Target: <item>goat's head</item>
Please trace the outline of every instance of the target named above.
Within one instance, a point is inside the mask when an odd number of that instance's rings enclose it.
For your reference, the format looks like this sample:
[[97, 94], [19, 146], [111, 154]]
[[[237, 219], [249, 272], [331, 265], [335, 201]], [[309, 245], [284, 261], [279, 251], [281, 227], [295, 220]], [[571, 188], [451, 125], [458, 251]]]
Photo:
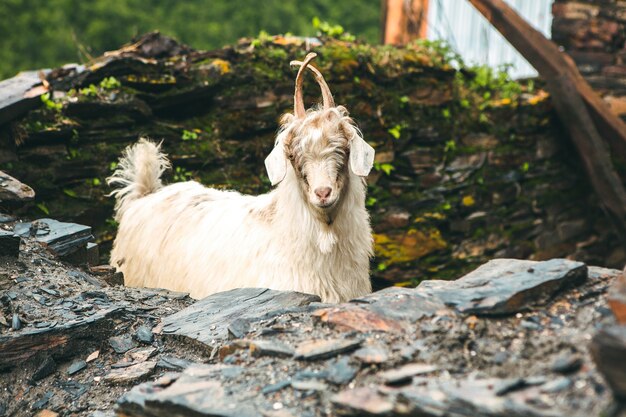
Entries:
[[[292, 60], [291, 64], [300, 66], [295, 83], [294, 106], [294, 114], [285, 114], [281, 122], [282, 126], [273, 151], [267, 158], [265, 162], [269, 177], [273, 186], [283, 180], [286, 174], [288, 162], [293, 167], [302, 191], [306, 196], [311, 206], [321, 210], [330, 210], [336, 206], [351, 174], [363, 177], [367, 176], [372, 167], [374, 158], [374, 149], [366, 143], [343, 106], [335, 106], [331, 92], [321, 73], [308, 63], [317, 55], [310, 52], [303, 62]], [[305, 111], [302, 88], [303, 76], [307, 68], [312, 71], [322, 91], [323, 105], [317, 109]]]

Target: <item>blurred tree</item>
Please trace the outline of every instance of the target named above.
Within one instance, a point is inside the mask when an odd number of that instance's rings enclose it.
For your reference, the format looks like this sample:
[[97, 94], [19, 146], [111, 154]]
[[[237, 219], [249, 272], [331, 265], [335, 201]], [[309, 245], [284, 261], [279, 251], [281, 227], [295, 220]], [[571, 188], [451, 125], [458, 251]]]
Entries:
[[158, 30], [198, 49], [212, 49], [234, 42], [240, 37], [255, 36], [263, 29], [271, 34], [290, 33], [301, 35], [315, 35], [315, 30], [311, 23], [314, 16], [324, 21], [341, 24], [347, 31], [370, 42], [375, 42], [379, 39], [380, 3], [376, 1], [345, 0], [341, 2], [330, 0], [314, 0], [305, 2], [294, 0], [266, 0], [259, 2], [244, 0], [197, 0], [175, 1], [141, 0], [0, 0], [0, 78], [6, 78], [21, 70], [55, 67], [68, 62], [84, 61], [90, 56], [96, 56], [107, 50], [115, 49], [136, 35], [153, 30]]

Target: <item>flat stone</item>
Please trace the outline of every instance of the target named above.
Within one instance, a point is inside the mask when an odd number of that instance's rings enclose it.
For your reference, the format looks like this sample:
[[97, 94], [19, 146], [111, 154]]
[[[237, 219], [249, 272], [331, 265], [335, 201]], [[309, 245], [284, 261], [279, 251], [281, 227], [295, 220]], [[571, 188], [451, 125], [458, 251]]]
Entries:
[[16, 258], [19, 256], [19, 249], [21, 241], [20, 237], [12, 232], [6, 231], [0, 228], [0, 256], [6, 256]]
[[303, 391], [325, 391], [328, 389], [328, 385], [322, 382], [314, 380], [298, 380], [291, 382], [291, 386], [296, 390]]
[[418, 375], [431, 373], [440, 369], [436, 366], [425, 364], [414, 363], [412, 364], [408, 364], [398, 368], [381, 372], [376, 375], [387, 385], [397, 385], [409, 382], [414, 376]]
[[268, 385], [263, 388], [261, 392], [264, 394], [268, 394], [272, 393], [277, 392], [291, 385], [291, 381], [284, 380], [277, 383]]
[[130, 350], [126, 352], [124, 356], [130, 359], [134, 362], [142, 362], [148, 359], [153, 356], [157, 349], [154, 347], [143, 347], [139, 348], [135, 348]]
[[250, 327], [250, 323], [282, 313], [285, 309], [301, 307], [320, 300], [317, 296], [302, 293], [254, 288], [242, 288], [211, 295], [176, 313], [163, 319], [163, 326], [162, 335], [167, 336], [182, 337], [192, 342], [206, 345], [208, 349], [212, 349], [216, 343], [220, 343], [229, 339], [229, 334], [235, 332], [239, 338], [243, 337]]
[[414, 323], [424, 318], [431, 317], [448, 309], [444, 303], [412, 288], [393, 287], [389, 287], [363, 297], [352, 300], [350, 304], [355, 304], [360, 307], [376, 313], [379, 317], [396, 322]]
[[314, 360], [328, 358], [336, 356], [342, 353], [348, 352], [357, 348], [362, 344], [361, 340], [341, 339], [317, 339], [303, 342], [297, 346], [295, 353], [295, 359]]
[[163, 355], [159, 357], [157, 363], [157, 367], [175, 371], [182, 371], [194, 363], [191, 361], [167, 355]]
[[145, 361], [127, 367], [112, 369], [108, 374], [104, 376], [103, 380], [112, 384], [124, 384], [136, 382], [150, 375], [156, 366], [156, 361]]
[[91, 230], [91, 227], [77, 224], [60, 222], [55, 219], [44, 218], [31, 223], [31, 235], [35, 230], [35, 236], [36, 240], [46, 247], [54, 254], [60, 256], [66, 256], [82, 248], [86, 247], [87, 243], [94, 240]]
[[377, 313], [356, 305], [343, 305], [340, 307], [332, 307], [319, 310], [313, 313], [313, 316], [318, 317], [320, 321], [330, 324], [339, 329], [344, 331], [355, 330], [361, 332], [370, 332], [374, 331], [391, 332], [398, 332], [402, 331], [403, 327], [400, 323], [381, 316]]
[[253, 340], [249, 341], [249, 350], [253, 356], [262, 356], [285, 357], [292, 357], [295, 353], [294, 349], [278, 341], [262, 340]]
[[123, 335], [119, 336], [109, 337], [109, 344], [117, 354], [122, 354], [135, 347], [135, 344], [132, 339], [129, 335]]
[[100, 352], [101, 351], [97, 350], [93, 352], [84, 360], [88, 363], [93, 361], [99, 357]]
[[225, 390], [221, 383], [216, 378], [216, 367], [203, 365], [192, 365], [177, 377], [171, 377], [162, 381], [148, 382], [134, 387], [118, 401], [118, 413], [131, 415], [139, 417], [169, 417], [175, 415], [185, 415], [223, 417], [258, 417], [261, 413], [252, 406], [243, 401], [236, 400], [230, 390]]
[[154, 341], [154, 336], [151, 329], [144, 325], [142, 325], [136, 330], [135, 334], [135, 338], [139, 341], [146, 344], [150, 344]]
[[546, 393], [556, 393], [564, 390], [570, 387], [572, 383], [571, 379], [567, 377], [560, 377], [548, 382], [541, 386], [541, 392]]
[[356, 375], [358, 371], [357, 367], [350, 364], [350, 357], [342, 357], [335, 360], [329, 362], [325, 370], [326, 372], [325, 380], [334, 384], [339, 385], [343, 385], [349, 383]]
[[[441, 416], [514, 416], [537, 417], [555, 417], [565, 415], [555, 406], [548, 409], [534, 406], [528, 399], [539, 396], [539, 387], [531, 387], [521, 390], [516, 390], [505, 395], [498, 395], [498, 389], [506, 385], [506, 380], [494, 378], [488, 379], [438, 379], [422, 378], [415, 384], [397, 390], [398, 401], [403, 407], [404, 413], [408, 415]], [[462, 410], [461, 415], [456, 412]]]
[[390, 416], [394, 408], [394, 400], [382, 394], [376, 388], [364, 387], [342, 391], [332, 397], [331, 402], [336, 413], [343, 416], [353, 416], [357, 417], [364, 416]]
[[82, 360], [76, 360], [68, 367], [67, 371], [68, 375], [73, 375], [79, 372], [87, 367], [87, 365], [86, 361]]
[[550, 369], [554, 372], [564, 374], [568, 374], [576, 372], [581, 368], [583, 363], [581, 357], [577, 355], [573, 354], [569, 354], [558, 357], [553, 363]]
[[626, 359], [626, 326], [618, 325], [613, 325], [601, 329], [593, 338], [590, 345], [590, 351], [598, 369], [602, 374], [616, 397], [622, 400], [626, 400]]
[[357, 350], [353, 355], [356, 359], [365, 364], [379, 364], [387, 362], [389, 359], [389, 352], [386, 348], [381, 345], [365, 345]]
[[557, 259], [541, 262], [510, 259], [495, 259], [456, 281], [424, 281], [417, 287], [416, 291], [442, 302], [464, 314], [491, 315], [510, 314], [529, 309], [533, 305], [545, 303], [565, 287], [580, 284], [587, 278], [587, 267], [584, 263], [561, 259]]
[[6, 173], [0, 170], [0, 201], [7, 202], [16, 202], [14, 201], [23, 202], [33, 200], [35, 196], [35, 192], [32, 188]]
[[42, 361], [37, 367], [31, 378], [33, 382], [34, 381], [38, 381], [50, 375], [55, 372], [57, 368], [57, 364], [51, 356], [46, 356]]

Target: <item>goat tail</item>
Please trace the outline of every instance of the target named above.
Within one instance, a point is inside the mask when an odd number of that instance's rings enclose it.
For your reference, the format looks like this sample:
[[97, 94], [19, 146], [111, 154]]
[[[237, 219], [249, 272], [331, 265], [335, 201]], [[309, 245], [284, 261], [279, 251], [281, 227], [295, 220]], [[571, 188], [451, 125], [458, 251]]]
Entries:
[[161, 176], [166, 169], [170, 168], [170, 163], [166, 156], [161, 152], [161, 143], [157, 144], [142, 137], [138, 143], [126, 148], [112, 176], [107, 179], [107, 184], [116, 188], [108, 195], [116, 198], [115, 213], [115, 218], [118, 222], [131, 202], [154, 192], [162, 187]]

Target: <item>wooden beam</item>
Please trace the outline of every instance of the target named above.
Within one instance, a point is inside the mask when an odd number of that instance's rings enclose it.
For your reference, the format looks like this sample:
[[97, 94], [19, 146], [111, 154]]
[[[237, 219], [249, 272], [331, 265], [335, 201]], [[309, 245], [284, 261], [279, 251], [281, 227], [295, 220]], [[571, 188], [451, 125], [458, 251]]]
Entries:
[[621, 160], [626, 162], [626, 126], [622, 120], [611, 112], [608, 106], [584, 79], [569, 56], [559, 50], [557, 46], [529, 24], [502, 0], [469, 0], [471, 4], [485, 16], [490, 22], [535, 68], [544, 79], [558, 78], [563, 74], [568, 74], [589, 110], [598, 130], [608, 141], [615, 155]]
[[382, 39], [384, 44], [402, 45], [406, 44], [415, 39], [421, 38], [425, 38], [427, 33], [427, 19], [429, 0], [383, 0], [382, 7], [383, 24], [382, 33]]
[[594, 189], [618, 230], [618, 234], [626, 246], [626, 193], [621, 180], [613, 167], [609, 150], [603, 139], [604, 135], [622, 160], [626, 160], [626, 126], [609, 108], [582, 77], [572, 60], [558, 49], [558, 47], [530, 25], [502, 0], [469, 0], [535, 68], [546, 81], [553, 102], [561, 120], [571, 137]]

